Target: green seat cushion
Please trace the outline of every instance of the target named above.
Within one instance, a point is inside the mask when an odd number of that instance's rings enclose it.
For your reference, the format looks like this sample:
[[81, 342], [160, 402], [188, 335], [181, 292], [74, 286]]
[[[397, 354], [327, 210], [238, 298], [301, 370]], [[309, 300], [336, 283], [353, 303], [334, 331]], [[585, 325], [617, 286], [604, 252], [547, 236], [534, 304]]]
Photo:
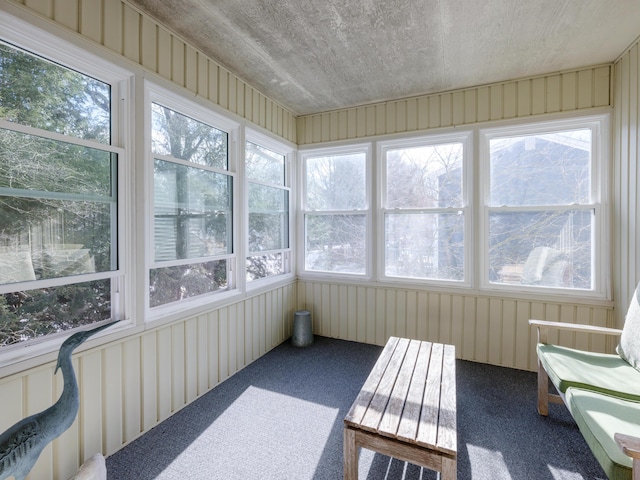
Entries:
[[552, 382], [560, 392], [564, 393], [570, 387], [577, 387], [610, 394], [633, 400], [640, 401], [640, 372], [634, 368], [618, 355], [588, 352], [550, 344], [538, 344], [537, 348], [538, 358]]
[[614, 433], [621, 433], [640, 437], [640, 403], [577, 388], [569, 388], [566, 392], [567, 405], [581, 432], [591, 450], [610, 480], [632, 480], [632, 459], [623, 453], [621, 449], [614, 440]]
[[631, 301], [625, 319], [623, 330], [617, 350], [620, 356], [636, 369], [640, 370], [640, 285], [637, 286]]

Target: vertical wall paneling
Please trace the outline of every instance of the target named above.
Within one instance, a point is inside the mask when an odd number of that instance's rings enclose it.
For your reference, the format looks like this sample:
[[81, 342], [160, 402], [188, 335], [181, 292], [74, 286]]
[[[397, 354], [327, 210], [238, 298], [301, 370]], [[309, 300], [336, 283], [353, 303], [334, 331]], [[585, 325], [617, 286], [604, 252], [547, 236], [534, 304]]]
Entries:
[[[536, 370], [535, 346], [537, 342], [536, 332], [527, 325], [530, 318], [597, 325], [611, 325], [612, 307], [570, 304], [433, 292], [403, 288], [364, 286], [357, 287], [319, 282], [299, 281], [299, 291], [303, 292], [304, 307], [314, 313], [315, 333], [326, 336], [383, 345], [390, 336], [404, 336], [424, 340], [454, 344], [459, 358], [526, 370]], [[610, 351], [612, 347], [593, 337], [579, 337], [572, 334], [561, 336], [555, 335], [554, 340], [568, 346], [579, 347], [587, 346], [596, 351]], [[320, 311], [333, 317], [327, 324], [318, 326], [315, 322]], [[334, 307], [343, 303], [346, 307]]]
[[[123, 352], [121, 365], [122, 373], [122, 413], [123, 435], [121, 443], [128, 439], [136, 438], [140, 432], [144, 430], [142, 419], [142, 392], [143, 386], [140, 366], [142, 362], [141, 351], [142, 343], [138, 337], [134, 337], [125, 342], [122, 347]], [[119, 447], [112, 447], [107, 443], [110, 452], [116, 451]]]
[[171, 38], [171, 74], [170, 79], [179, 86], [185, 86], [185, 43], [177, 37], [172, 35]]
[[104, 17], [103, 42], [106, 47], [119, 54], [123, 54], [123, 3], [119, 0], [104, 0], [103, 8], [104, 10]]
[[640, 181], [640, 170], [638, 166], [640, 159], [639, 147], [640, 137], [639, 121], [640, 103], [640, 70], [639, 47], [636, 43], [618, 59], [615, 65], [614, 103], [615, 107], [614, 123], [613, 168], [613, 231], [617, 233], [612, 237], [614, 262], [612, 267], [613, 277], [613, 294], [615, 305], [617, 326], [622, 325], [634, 289], [640, 279], [640, 223], [636, 220], [640, 214], [640, 196], [637, 192]]
[[73, 31], [78, 31], [78, 0], [55, 0], [53, 7], [53, 17], [55, 21], [65, 26]]
[[576, 72], [567, 72], [562, 75], [561, 80], [562, 89], [561, 93], [562, 103], [562, 110], [574, 110], [576, 107], [577, 87]]
[[208, 317], [205, 315], [199, 315], [196, 320], [196, 333], [197, 357], [197, 388], [196, 395], [199, 396], [207, 392], [210, 387], [213, 386], [210, 381], [209, 374], [210, 361]]
[[51, 18], [53, 11], [53, 0], [24, 0], [24, 4], [29, 8], [47, 17]]
[[141, 37], [140, 60], [141, 65], [154, 72], [157, 72], [158, 68], [157, 60], [158, 58], [158, 33], [156, 24], [146, 16], [143, 15], [141, 25]]
[[185, 47], [185, 87], [190, 91], [194, 93], [198, 93], [199, 70], [198, 57], [197, 51], [194, 48], [187, 44]]
[[530, 302], [517, 301], [516, 306], [515, 318], [516, 320], [515, 328], [514, 355], [514, 365], [519, 369], [527, 369], [532, 365], [534, 360], [531, 354], [532, 347], [537, 343], [537, 335], [534, 331], [530, 332], [528, 321], [531, 317], [531, 306]]
[[209, 342], [207, 348], [209, 365], [208, 363], [209, 373], [209, 388], [212, 388], [222, 381], [220, 374], [220, 358], [218, 345], [220, 344], [219, 327], [219, 316], [217, 310], [208, 314], [208, 340]]
[[219, 354], [218, 358], [219, 370], [219, 381], [224, 381], [230, 376], [229, 369], [229, 326], [228, 311], [225, 307], [218, 311], [218, 324], [219, 338], [218, 348]]
[[101, 451], [115, 451], [121, 446], [124, 439], [123, 426], [123, 421], [124, 414], [123, 407], [125, 396], [124, 390], [127, 385], [123, 376], [123, 348], [125, 344], [117, 343], [119, 344], [111, 345], [104, 349], [104, 363], [103, 367], [104, 377], [102, 384], [104, 403], [103, 411], [104, 417], [104, 445], [102, 449], [94, 452], [84, 452], [84, 460]]
[[79, 12], [79, 33], [93, 41], [101, 44], [103, 40], [103, 15], [102, 0], [79, 0], [79, 4], [77, 12]]
[[363, 138], [372, 136], [470, 124], [487, 121], [526, 117], [537, 114], [579, 110], [610, 105], [610, 66], [599, 66], [568, 72], [483, 86], [456, 91], [422, 96], [335, 111], [330, 113], [301, 116], [296, 119], [300, 145], [318, 143], [347, 138]]
[[172, 352], [173, 345], [171, 335], [171, 327], [166, 327], [157, 331], [156, 338], [157, 345], [156, 358], [157, 370], [157, 398], [158, 412], [157, 421], [161, 421], [169, 417], [172, 412], [173, 385], [172, 370], [173, 357], [166, 352]]
[[196, 399], [198, 395], [199, 375], [199, 361], [198, 356], [199, 352], [198, 331], [198, 318], [195, 317], [185, 322], [184, 342], [185, 346], [184, 368], [185, 388], [185, 405]]
[[[104, 432], [107, 427], [103, 417], [104, 410], [103, 393], [107, 390], [104, 384], [102, 351], [95, 350], [79, 357], [78, 380], [81, 402], [77, 420], [80, 428], [81, 462], [96, 453], [103, 451], [103, 440]], [[116, 388], [120, 388], [119, 384]]]
[[127, 5], [124, 5], [124, 14], [123, 19], [124, 23], [123, 36], [123, 43], [124, 55], [137, 63], [140, 63], [140, 29], [141, 17], [139, 13]]
[[162, 27], [157, 27], [157, 73], [167, 79], [171, 80], [172, 66], [172, 36], [169, 31]]
[[157, 423], [159, 417], [158, 413], [159, 411], [157, 399], [158, 381], [158, 364], [156, 360], [157, 356], [157, 332], [152, 332], [143, 336], [141, 340], [142, 348], [141, 360], [142, 369], [142, 400], [140, 404], [142, 411], [142, 422], [143, 431], [150, 429]]

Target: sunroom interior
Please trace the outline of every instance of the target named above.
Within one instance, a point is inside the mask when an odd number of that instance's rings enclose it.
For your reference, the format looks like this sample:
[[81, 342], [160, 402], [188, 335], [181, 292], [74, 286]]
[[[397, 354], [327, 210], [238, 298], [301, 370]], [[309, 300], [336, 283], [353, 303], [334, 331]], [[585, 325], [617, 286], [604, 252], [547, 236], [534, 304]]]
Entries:
[[[536, 333], [528, 324], [529, 318], [620, 328], [640, 276], [639, 113], [640, 107], [640, 9], [634, 1], [598, 2], [494, 2], [503, 24], [472, 27], [482, 13], [473, 2], [397, 2], [398, 12], [429, 6], [441, 19], [404, 19], [383, 2], [366, 2], [346, 15], [350, 2], [330, 2], [314, 8], [288, 1], [272, 6], [218, 4], [214, 2], [162, 2], [123, 0], [0, 0], [0, 44], [108, 84], [112, 102], [109, 139], [69, 140], [68, 133], [22, 123], [0, 103], [0, 128], [8, 138], [72, 145], [90, 158], [104, 158], [105, 192], [88, 195], [72, 177], [61, 182], [62, 196], [28, 193], [1, 179], [0, 194], [9, 200], [2, 214], [9, 226], [24, 204], [47, 197], [49, 210], [60, 211], [66, 202], [97, 203], [108, 227], [90, 247], [71, 240], [54, 249], [34, 221], [27, 235], [2, 225], [0, 249], [1, 327], [20, 322], [14, 311], [28, 302], [31, 291], [59, 289], [82, 282], [104, 283], [110, 295], [106, 317], [120, 322], [79, 346], [73, 358], [82, 400], [76, 422], [42, 453], [29, 478], [67, 479], [95, 452], [110, 456], [291, 338], [295, 311], [310, 311], [316, 336], [382, 346], [391, 335], [455, 345], [457, 359], [531, 372], [536, 370]], [[44, 334], [6, 333], [0, 345], [0, 431], [52, 404], [62, 392], [62, 378], [54, 373], [58, 348], [76, 325], [52, 316], [55, 326]], [[576, 196], [512, 204], [514, 190], [491, 189], [505, 181], [506, 150], [534, 151], [537, 147], [574, 152], [571, 174]], [[200, 179], [203, 196], [215, 205], [207, 227], [215, 242], [200, 238], [196, 222], [184, 226], [169, 213], [178, 202], [159, 198], [179, 195], [169, 184], [190, 174]], [[402, 178], [400, 158], [426, 149], [438, 157], [455, 156], [447, 171], [421, 169], [439, 192], [426, 203], [412, 202], [414, 169]], [[207, 130], [210, 151], [183, 158], [163, 143], [171, 134], [158, 125], [170, 117]], [[549, 219], [538, 238], [514, 256], [496, 253], [518, 249], [532, 224], [523, 220], [511, 245], [504, 219], [560, 211], [559, 228]], [[453, 48], [433, 54], [421, 47], [392, 59], [396, 48], [410, 49], [398, 39], [438, 28], [431, 41], [453, 42]], [[616, 343], [593, 335], [560, 334], [554, 339], [566, 346], [613, 353]], [[539, 165], [538, 190], [568, 191], [556, 169]], [[347, 164], [349, 168], [328, 194], [312, 173]], [[505, 23], [543, 14], [549, 28], [533, 33]], [[378, 32], [378, 46], [350, 35], [348, 24]], [[505, 29], [501, 56], [479, 54]], [[451, 40], [447, 30], [456, 19], [463, 19], [465, 36]], [[3, 103], [16, 81], [0, 70]], [[527, 51], [507, 51], [518, 35], [532, 43]], [[401, 58], [411, 64], [423, 62], [402, 83]], [[251, 202], [261, 195], [274, 201], [270, 211], [262, 211]], [[177, 245], [175, 230], [185, 228], [194, 245]], [[347, 44], [355, 49], [353, 57], [340, 57], [334, 48]], [[390, 63], [373, 71], [366, 59]], [[568, 251], [584, 256], [582, 262], [560, 255]], [[195, 268], [202, 276], [180, 284]], [[224, 151], [222, 165], [208, 158]]]

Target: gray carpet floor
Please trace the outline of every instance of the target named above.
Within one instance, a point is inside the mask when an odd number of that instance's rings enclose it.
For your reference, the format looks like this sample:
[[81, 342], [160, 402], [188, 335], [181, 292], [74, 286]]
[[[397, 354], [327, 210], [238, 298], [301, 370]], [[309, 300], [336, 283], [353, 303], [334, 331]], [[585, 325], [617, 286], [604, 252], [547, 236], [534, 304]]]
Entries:
[[[108, 458], [108, 480], [194, 479], [201, 480], [340, 480], [343, 474], [343, 419], [381, 351], [381, 347], [315, 336], [314, 344], [304, 348], [291, 347], [287, 341], [276, 348]], [[563, 405], [551, 405], [549, 418], [536, 413], [536, 377], [534, 373], [458, 360], [456, 364], [458, 405], [458, 480], [512, 480], [529, 479], [554, 480], [607, 479]], [[435, 472], [362, 449], [358, 468], [360, 480], [429, 480], [439, 478]]]

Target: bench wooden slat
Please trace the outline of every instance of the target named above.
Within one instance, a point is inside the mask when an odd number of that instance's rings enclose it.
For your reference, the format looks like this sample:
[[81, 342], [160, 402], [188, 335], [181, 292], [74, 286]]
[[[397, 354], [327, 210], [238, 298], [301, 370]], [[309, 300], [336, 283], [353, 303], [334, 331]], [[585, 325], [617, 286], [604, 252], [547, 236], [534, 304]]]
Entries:
[[409, 340], [402, 337], [399, 341], [379, 384], [377, 389], [361, 422], [360, 427], [368, 431], [377, 432], [383, 415], [386, 409], [393, 388], [409, 344]]
[[415, 444], [421, 412], [421, 407], [426, 384], [426, 378], [430, 360], [432, 344], [429, 342], [421, 342], [414, 372], [406, 401], [405, 408], [397, 433], [397, 438]]
[[344, 480], [358, 480], [358, 448], [363, 447], [439, 471], [443, 480], [455, 480], [457, 475], [456, 393], [455, 366], [455, 346], [391, 337], [345, 419], [344, 444]]
[[391, 394], [389, 401], [378, 428], [379, 433], [387, 436], [396, 437], [399, 424], [405, 409], [405, 404], [416, 364], [420, 346], [418, 341], [411, 340], [409, 344]]
[[377, 389], [380, 381], [386, 369], [390, 359], [397, 345], [399, 338], [395, 337], [391, 337], [385, 346], [372, 370], [366, 380], [351, 408], [344, 420], [345, 424], [359, 425], [362, 420]]
[[436, 448], [437, 440], [438, 413], [440, 402], [440, 393], [442, 373], [443, 349], [443, 344], [433, 344], [429, 368], [427, 376], [425, 392], [423, 400], [420, 420], [416, 442], [421, 445], [431, 448]]
[[456, 397], [455, 351], [455, 347], [451, 345], [444, 345], [444, 351], [442, 381], [440, 404], [440, 414], [438, 428], [438, 436], [437, 445], [438, 449], [451, 454], [457, 453], [457, 406], [455, 401]]

